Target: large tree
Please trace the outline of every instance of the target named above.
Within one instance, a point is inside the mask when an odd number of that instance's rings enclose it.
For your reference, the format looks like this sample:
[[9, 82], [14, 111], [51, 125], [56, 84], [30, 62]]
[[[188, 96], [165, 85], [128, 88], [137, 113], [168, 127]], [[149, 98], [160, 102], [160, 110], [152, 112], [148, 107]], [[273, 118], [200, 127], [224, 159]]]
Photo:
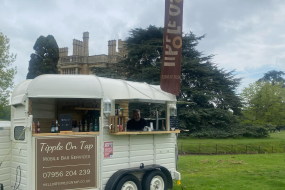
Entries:
[[52, 35], [48, 35], [47, 37], [41, 36], [37, 39], [33, 48], [35, 51], [35, 53], [32, 53], [30, 57], [27, 79], [33, 79], [38, 76], [44, 74], [58, 74], [57, 65], [59, 58], [59, 49], [56, 41]]
[[[241, 103], [240, 99], [235, 93], [236, 88], [240, 83], [240, 79], [235, 78], [232, 71], [230, 72], [220, 69], [216, 65], [212, 63], [212, 55], [208, 56], [202, 56], [204, 55], [195, 48], [204, 36], [198, 37], [192, 33], [183, 35], [182, 58], [182, 67], [181, 92], [177, 99], [186, 103], [178, 105], [178, 113], [180, 121], [180, 127], [187, 128], [192, 132], [204, 130], [211, 128], [218, 128], [223, 129], [230, 128], [232, 123], [237, 123], [237, 115], [241, 115]], [[111, 64], [105, 68], [94, 68], [94, 73], [98, 76], [102, 76], [114, 78], [120, 78], [135, 81], [146, 82], [150, 84], [160, 84], [160, 78], [162, 54], [163, 36], [163, 28], [159, 28], [154, 26], [150, 26], [146, 29], [138, 28], [130, 31], [130, 35], [126, 40], [126, 47], [128, 51], [128, 57], [123, 61], [115, 65]]]
[[9, 102], [8, 99], [10, 95], [10, 90], [8, 89], [13, 87], [13, 82], [14, 76], [16, 73], [16, 68], [11, 67], [16, 58], [16, 55], [12, 54], [10, 54], [9, 49], [10, 51], [9, 39], [7, 36], [3, 35], [3, 34], [0, 30], [0, 118], [3, 114], [3, 108], [7, 106]]
[[284, 76], [285, 74], [285, 72], [281, 71], [271, 70], [264, 74], [264, 76], [258, 80], [260, 82], [265, 81], [269, 82], [273, 85], [277, 82], [283, 82], [284, 84], [285, 79], [281, 76]]
[[278, 126], [284, 126], [285, 120], [285, 89], [283, 86], [283, 81], [277, 82], [272, 83], [268, 81], [261, 82], [256, 82], [251, 84], [247, 87], [242, 90], [241, 96], [245, 102], [245, 105], [243, 109], [244, 118], [244, 122], [247, 123], [259, 124], [261, 125], [272, 124]]
[[146, 82], [150, 84], [160, 84], [161, 58], [162, 53], [163, 33], [163, 28], [158, 28], [154, 26], [149, 26], [147, 29], [137, 28], [130, 31], [130, 37], [127, 38], [125, 42], [125, 47], [128, 52], [127, 58], [121, 62], [116, 64], [110, 64], [106, 67], [93, 67], [93, 72], [98, 76], [114, 78], [126, 79], [132, 81], [142, 81]]

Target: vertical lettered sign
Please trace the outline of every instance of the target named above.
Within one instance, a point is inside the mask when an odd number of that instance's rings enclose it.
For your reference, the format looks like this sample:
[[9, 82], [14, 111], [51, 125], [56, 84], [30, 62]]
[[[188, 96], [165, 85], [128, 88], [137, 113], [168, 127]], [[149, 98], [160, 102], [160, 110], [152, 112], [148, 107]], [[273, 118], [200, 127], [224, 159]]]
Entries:
[[164, 29], [163, 52], [163, 56], [161, 76], [161, 89], [167, 92], [171, 93], [175, 95], [179, 95], [180, 89], [181, 67], [182, 40], [182, 35], [183, 13], [183, 0], [165, 0], [165, 22]]

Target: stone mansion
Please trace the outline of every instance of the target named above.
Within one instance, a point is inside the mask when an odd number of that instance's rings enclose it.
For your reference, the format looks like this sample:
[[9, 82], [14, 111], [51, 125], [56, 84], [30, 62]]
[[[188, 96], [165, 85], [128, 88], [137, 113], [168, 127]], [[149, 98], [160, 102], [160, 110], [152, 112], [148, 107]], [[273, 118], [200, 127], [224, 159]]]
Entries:
[[92, 74], [91, 69], [93, 67], [105, 67], [109, 64], [113, 64], [119, 62], [125, 57], [127, 53], [124, 47], [124, 42], [120, 38], [118, 41], [118, 53], [116, 50], [116, 40], [112, 40], [108, 41], [108, 55], [103, 54], [101, 55], [89, 55], [89, 32], [83, 32], [83, 41], [78, 40], [73, 38], [73, 55], [68, 55], [68, 47], [59, 48], [59, 60], [57, 65], [59, 74], [88, 74], [86, 75]]

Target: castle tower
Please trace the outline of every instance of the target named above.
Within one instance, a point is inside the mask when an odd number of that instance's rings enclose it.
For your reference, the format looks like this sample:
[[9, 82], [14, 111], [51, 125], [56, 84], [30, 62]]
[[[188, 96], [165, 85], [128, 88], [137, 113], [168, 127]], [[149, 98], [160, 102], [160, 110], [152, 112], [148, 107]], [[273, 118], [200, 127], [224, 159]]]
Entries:
[[79, 45], [80, 49], [79, 54], [81, 56], [83, 56], [83, 42], [81, 41], [79, 41]]
[[111, 41], [109, 39], [108, 44], [108, 55], [111, 55]]
[[126, 50], [125, 47], [125, 42], [120, 39], [118, 39], [118, 53], [120, 54], [124, 54]]
[[113, 40], [112, 43], [112, 55], [116, 55], [116, 40]]
[[68, 55], [68, 48], [66, 47], [62, 47], [64, 48], [59, 48], [59, 57], [69, 56]]
[[108, 55], [116, 55], [116, 40], [109, 40], [108, 43]]
[[73, 55], [77, 55], [77, 40], [75, 39], [73, 39]]
[[84, 32], [83, 35], [83, 55], [85, 56], [89, 56], [89, 32]]

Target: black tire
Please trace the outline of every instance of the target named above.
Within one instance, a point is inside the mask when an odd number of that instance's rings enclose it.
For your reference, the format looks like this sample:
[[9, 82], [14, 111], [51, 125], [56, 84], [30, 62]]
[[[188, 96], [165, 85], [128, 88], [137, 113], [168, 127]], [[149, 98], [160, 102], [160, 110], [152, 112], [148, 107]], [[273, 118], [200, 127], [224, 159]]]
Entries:
[[127, 181], [131, 181], [135, 183], [138, 189], [138, 190], [142, 190], [141, 184], [139, 180], [136, 176], [129, 174], [127, 174], [121, 178], [117, 184], [115, 190], [121, 190], [123, 186]]
[[167, 184], [167, 179], [164, 173], [158, 170], [152, 170], [154, 171], [147, 172], [144, 176], [142, 180], [142, 186], [143, 190], [150, 190], [150, 187], [152, 179], [156, 176], [160, 176], [163, 180], [164, 184], [164, 190], [167, 190], [168, 189]]

